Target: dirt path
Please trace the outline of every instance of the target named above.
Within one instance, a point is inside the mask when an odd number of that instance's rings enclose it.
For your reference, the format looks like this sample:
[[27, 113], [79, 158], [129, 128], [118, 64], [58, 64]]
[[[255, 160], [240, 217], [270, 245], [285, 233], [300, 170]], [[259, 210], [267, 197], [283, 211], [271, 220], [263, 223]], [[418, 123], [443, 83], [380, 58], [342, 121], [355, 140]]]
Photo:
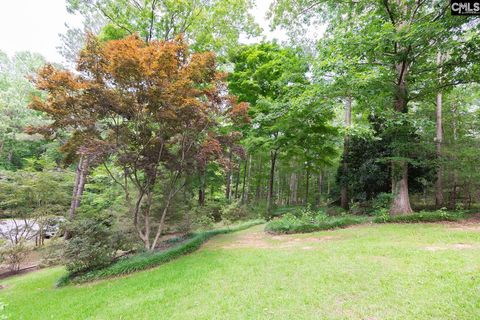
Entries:
[[313, 249], [315, 245], [342, 239], [342, 236], [338, 235], [329, 235], [315, 236], [311, 234], [276, 235], [274, 235], [264, 232], [264, 225], [260, 225], [238, 233], [218, 238], [214, 241], [210, 241], [204, 246], [208, 248], [234, 249], [245, 248], [272, 249], [297, 248], [298, 249], [308, 250]]

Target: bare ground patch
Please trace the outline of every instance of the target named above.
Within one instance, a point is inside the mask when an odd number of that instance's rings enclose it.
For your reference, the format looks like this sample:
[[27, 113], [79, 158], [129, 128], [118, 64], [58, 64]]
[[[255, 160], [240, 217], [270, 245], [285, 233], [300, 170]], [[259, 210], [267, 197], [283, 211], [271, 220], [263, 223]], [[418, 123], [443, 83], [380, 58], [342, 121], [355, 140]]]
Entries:
[[476, 249], [480, 248], [480, 245], [478, 244], [457, 243], [455, 244], [448, 244], [440, 245], [426, 246], [422, 248], [426, 250], [434, 252], [436, 251], [449, 250], [457, 250], [472, 249]]
[[444, 224], [448, 226], [450, 228], [455, 230], [466, 231], [476, 231], [480, 232], [480, 213], [478, 213], [473, 215], [468, 219], [456, 222], [444, 222]]
[[225, 249], [247, 248], [276, 249], [298, 247], [304, 250], [309, 250], [314, 249], [313, 244], [318, 243], [335, 240], [341, 238], [340, 236], [333, 236], [309, 237], [297, 237], [290, 235], [272, 235], [261, 231], [257, 232], [246, 233], [239, 236], [235, 239], [235, 242], [221, 245], [218, 247]]

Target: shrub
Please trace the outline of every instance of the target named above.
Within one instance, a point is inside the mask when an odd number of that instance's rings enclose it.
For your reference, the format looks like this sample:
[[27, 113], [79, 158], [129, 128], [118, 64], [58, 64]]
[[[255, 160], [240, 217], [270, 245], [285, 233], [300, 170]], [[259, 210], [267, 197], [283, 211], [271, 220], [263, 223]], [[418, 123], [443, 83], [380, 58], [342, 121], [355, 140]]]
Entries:
[[389, 211], [387, 208], [382, 208], [374, 211], [373, 212], [374, 216], [375, 214], [374, 222], [387, 222], [390, 216]]
[[269, 212], [267, 203], [265, 202], [257, 202], [259, 203], [251, 204], [247, 206], [250, 218], [255, 219], [262, 219], [269, 220], [272, 216], [272, 211]]
[[329, 217], [322, 211], [312, 211], [308, 208], [306, 208], [296, 214], [291, 212], [287, 213], [281, 218], [270, 222], [266, 225], [265, 230], [271, 233], [282, 233], [286, 234], [295, 233], [305, 233], [324, 230], [346, 227], [350, 225], [358, 224], [364, 222], [365, 218], [350, 216]]
[[115, 257], [117, 250], [121, 249], [123, 243], [121, 234], [113, 229], [110, 219], [105, 219], [98, 218], [94, 219], [86, 219], [77, 221], [71, 228], [72, 237], [68, 242], [65, 249], [64, 254], [67, 270], [72, 273], [82, 273], [91, 270], [103, 267], [112, 263]]
[[229, 222], [235, 222], [240, 220], [244, 220], [248, 218], [250, 213], [246, 205], [241, 204], [240, 201], [233, 201], [233, 202], [227, 205], [222, 208], [221, 213], [222, 221]]
[[196, 212], [196, 214], [191, 218], [191, 222], [190, 229], [196, 230], [201, 229], [207, 229], [212, 228], [215, 222], [214, 218], [210, 215], [206, 213], [207, 214], [198, 214], [198, 212]]
[[336, 216], [340, 215], [345, 214], [345, 210], [342, 208], [338, 206], [330, 206], [326, 208], [326, 214], [329, 216]]
[[466, 213], [463, 211], [455, 212], [451, 212], [443, 210], [438, 210], [429, 212], [427, 211], [421, 211], [416, 213], [405, 215], [398, 215], [394, 216], [386, 215], [378, 216], [374, 218], [373, 222], [378, 223], [411, 223], [430, 222], [451, 221], [455, 221], [460, 220], [466, 217]]
[[29, 249], [24, 240], [22, 240], [16, 243], [9, 242], [3, 245], [0, 251], [0, 256], [3, 262], [9, 267], [10, 271], [15, 272], [19, 271], [22, 264], [28, 255]]
[[274, 210], [273, 210], [271, 214], [272, 218], [279, 217], [280, 217], [289, 212], [295, 211], [297, 208], [298, 207], [290, 206], [284, 206], [286, 207], [281, 207]]
[[43, 249], [42, 254], [41, 267], [46, 267], [63, 264], [65, 260], [63, 259], [64, 255], [65, 245], [66, 244], [64, 240], [57, 238], [52, 238], [46, 245]]
[[390, 193], [379, 193], [372, 201], [372, 206], [371, 204], [373, 214], [378, 215], [376, 214], [381, 214], [385, 209], [389, 209], [393, 200], [393, 195]]

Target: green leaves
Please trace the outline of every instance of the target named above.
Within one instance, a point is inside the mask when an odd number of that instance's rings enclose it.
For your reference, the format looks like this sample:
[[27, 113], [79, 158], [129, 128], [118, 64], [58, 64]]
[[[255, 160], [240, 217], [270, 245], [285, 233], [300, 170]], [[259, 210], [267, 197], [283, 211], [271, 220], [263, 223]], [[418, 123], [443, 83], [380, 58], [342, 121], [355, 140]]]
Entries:
[[79, 13], [86, 17], [90, 17], [98, 15], [104, 18], [107, 23], [101, 32], [101, 38], [105, 40], [111, 40], [128, 35], [137, 34], [146, 41], [155, 40], [171, 40], [183, 33], [194, 51], [214, 51], [224, 56], [229, 49], [237, 45], [240, 35], [259, 36], [260, 28], [254, 21], [253, 17], [249, 11], [253, 6], [253, 0], [161, 0], [143, 0], [139, 1], [121, 0], [67, 0], [67, 7], [71, 12]]

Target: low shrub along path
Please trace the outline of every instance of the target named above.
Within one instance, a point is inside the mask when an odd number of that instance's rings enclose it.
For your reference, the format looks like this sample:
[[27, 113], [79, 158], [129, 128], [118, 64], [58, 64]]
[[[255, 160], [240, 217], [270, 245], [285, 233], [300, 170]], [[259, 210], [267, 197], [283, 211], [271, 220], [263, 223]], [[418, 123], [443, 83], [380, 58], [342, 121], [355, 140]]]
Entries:
[[263, 232], [264, 224], [238, 232], [214, 237], [195, 252], [152, 269], [117, 278], [109, 279], [82, 285], [54, 288], [55, 281], [66, 272], [60, 268], [47, 269], [1, 281], [0, 301], [6, 304], [3, 313], [11, 319], [421, 319], [476, 319], [480, 313], [480, 227], [480, 223], [469, 223], [464, 229], [461, 222], [449, 223], [403, 224], [365, 224], [342, 229], [305, 234], [273, 235]]

